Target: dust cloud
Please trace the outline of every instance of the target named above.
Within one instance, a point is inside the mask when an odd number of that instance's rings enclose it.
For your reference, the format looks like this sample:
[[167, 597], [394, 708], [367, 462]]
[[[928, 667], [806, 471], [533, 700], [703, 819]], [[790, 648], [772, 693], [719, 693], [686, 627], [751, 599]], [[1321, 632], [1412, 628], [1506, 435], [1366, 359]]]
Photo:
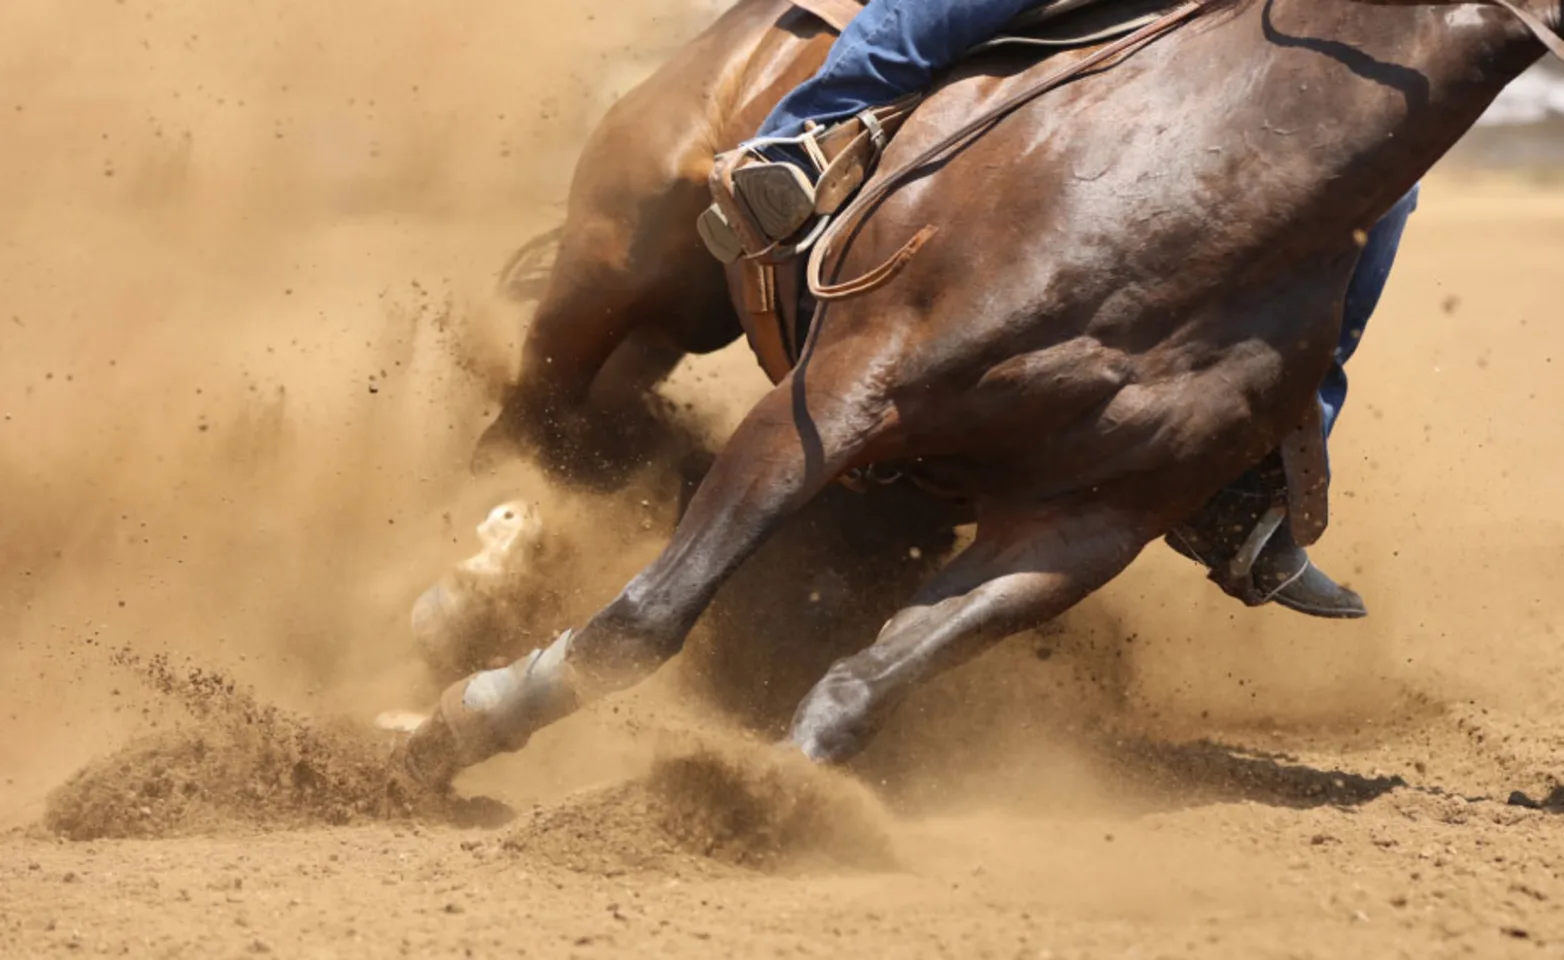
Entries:
[[575, 147], [610, 102], [702, 21], [696, 5], [627, 13], [615, 5], [469, 4], [444, 16], [413, 4], [384, 9], [310, 4], [58, 3], [23, 0], [0, 12], [4, 40], [0, 225], [0, 501], [0, 664], [11, 723], [0, 745], [7, 819], [37, 803], [35, 787], [79, 764], [141, 720], [136, 684], [107, 667], [106, 648], [128, 645], [232, 670], [280, 704], [347, 709], [414, 692], [405, 616], [416, 593], [472, 548], [472, 529], [501, 494], [548, 495], [523, 475], [475, 485], [465, 470], [471, 444], [512, 364], [523, 308], [494, 294], [498, 271], [523, 240], [557, 224]]
[[[606, 106], [712, 15], [713, 3], [414, 5], [10, 0], [0, 18], [0, 636], [0, 829], [0, 930], [34, 956], [88, 949], [365, 955], [528, 949], [693, 956], [770, 953], [1271, 956], [1326, 942], [1356, 956], [1463, 949], [1495, 957], [1564, 941], [1557, 817], [1503, 803], [1511, 789], [1546, 798], [1564, 779], [1557, 593], [1564, 508], [1551, 496], [1564, 447], [1564, 330], [1554, 320], [1564, 196], [1547, 180], [1446, 169], [1430, 180], [1384, 304], [1350, 370], [1353, 394], [1334, 442], [1333, 524], [1314, 557], [1367, 595], [1370, 619], [1337, 625], [1234, 605], [1189, 564], [1155, 545], [1124, 577], [1054, 626], [1013, 640], [915, 694], [851, 774], [797, 770], [769, 750], [799, 696], [831, 659], [863, 644], [954, 543], [923, 503], [891, 489], [872, 502], [833, 489], [733, 579], [674, 667], [463, 776], [461, 791], [507, 803], [513, 820], [495, 832], [385, 810], [363, 721], [385, 707], [423, 707], [436, 686], [418, 661], [406, 619], [417, 594], [476, 548], [472, 528], [502, 499], [536, 502], [552, 535], [570, 541], [545, 632], [584, 618], [659, 548], [673, 520], [671, 479], [653, 472], [611, 502], [558, 492], [524, 464], [479, 481], [466, 462], [513, 364], [527, 306], [495, 290], [510, 254], [557, 223], [576, 149]], [[665, 390], [717, 442], [764, 385], [743, 346], [681, 367]], [[131, 664], [156, 662], [173, 678], [220, 677], [221, 709], [194, 708]]]

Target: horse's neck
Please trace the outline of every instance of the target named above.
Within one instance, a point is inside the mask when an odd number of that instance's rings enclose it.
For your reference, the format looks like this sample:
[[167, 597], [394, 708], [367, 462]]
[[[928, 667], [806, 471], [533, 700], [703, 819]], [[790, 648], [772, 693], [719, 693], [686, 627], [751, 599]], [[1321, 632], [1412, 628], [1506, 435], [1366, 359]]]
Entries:
[[[1403, 64], [1414, 65], [1427, 74], [1433, 86], [1443, 89], [1466, 88], [1473, 96], [1495, 98], [1504, 87], [1541, 58], [1546, 51], [1521, 20], [1495, 2], [1416, 4], [1388, 8], [1392, 16], [1404, 22], [1392, 30]], [[1557, 22], [1561, 0], [1515, 0], [1515, 4], [1533, 13], [1551, 25]], [[1387, 6], [1360, 2], [1347, 4], [1361, 17], [1367, 15], [1367, 7], [1387, 11]]]
[[[1387, 194], [1364, 202], [1386, 208], [1467, 132], [1504, 88], [1542, 56], [1543, 47], [1515, 17], [1494, 4], [1386, 5], [1358, 2], [1322, 4], [1317, 0], [1255, 0], [1279, 24], [1290, 29], [1313, 21], [1315, 37], [1340, 37], [1339, 44], [1319, 43], [1320, 52], [1350, 66], [1332, 73], [1342, 88], [1329, 94], [1340, 107], [1339, 124], [1348, 131], [1344, 163], [1366, 173], [1386, 176], [1383, 188], [1367, 192]], [[1547, 0], [1549, 22], [1557, 16], [1560, 0]], [[1529, 7], [1542, 16], [1540, 2]]]

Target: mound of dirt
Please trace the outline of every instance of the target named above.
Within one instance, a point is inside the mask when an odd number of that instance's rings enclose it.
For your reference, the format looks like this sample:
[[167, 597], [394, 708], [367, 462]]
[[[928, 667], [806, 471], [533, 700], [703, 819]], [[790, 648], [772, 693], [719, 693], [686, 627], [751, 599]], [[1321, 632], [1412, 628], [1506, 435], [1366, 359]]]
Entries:
[[816, 865], [873, 870], [890, 868], [896, 863], [883, 809], [862, 785], [796, 757], [701, 745], [664, 753], [645, 776], [629, 782], [579, 794], [557, 806], [535, 809], [531, 818], [504, 842], [507, 849], [530, 858], [541, 858], [576, 871], [609, 875], [632, 870], [676, 870], [680, 867], [718, 864], [771, 872]]
[[386, 737], [345, 722], [317, 722], [262, 703], [223, 674], [195, 668], [177, 670], [162, 655], [146, 661], [122, 654], [120, 662], [137, 670], [152, 687], [184, 708], [195, 722], [146, 735], [84, 768], [51, 794], [43, 818], [44, 829], [69, 839], [152, 838], [219, 832], [236, 828], [273, 829], [415, 817], [462, 822], [492, 822], [506, 815], [491, 802], [414, 794], [389, 782]]
[[236, 726], [215, 730], [185, 730], [144, 737], [80, 771], [51, 795], [43, 821], [46, 828], [69, 839], [150, 838], [214, 832], [236, 826], [283, 828], [322, 823], [344, 824], [366, 816], [377, 816], [385, 806], [386, 784], [383, 749], [377, 758], [364, 744], [311, 729], [286, 730], [287, 722], [247, 728]]

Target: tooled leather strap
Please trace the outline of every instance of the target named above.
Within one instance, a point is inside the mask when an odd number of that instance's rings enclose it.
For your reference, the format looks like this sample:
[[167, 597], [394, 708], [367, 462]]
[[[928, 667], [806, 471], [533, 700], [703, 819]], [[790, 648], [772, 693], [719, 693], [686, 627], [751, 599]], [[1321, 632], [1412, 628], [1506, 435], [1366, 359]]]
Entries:
[[1306, 409], [1303, 419], [1280, 443], [1280, 453], [1286, 479], [1287, 513], [1294, 539], [1300, 546], [1307, 547], [1318, 541], [1328, 525], [1328, 472], [1321, 410], [1318, 402], [1311, 402]]
[[883, 148], [885, 141], [899, 129], [902, 123], [922, 99], [922, 94], [902, 98], [885, 107], [863, 111], [851, 120], [840, 123], [820, 135], [817, 141], [820, 150], [828, 160], [816, 182], [816, 214], [827, 215], [836, 213], [863, 184], [868, 170]]

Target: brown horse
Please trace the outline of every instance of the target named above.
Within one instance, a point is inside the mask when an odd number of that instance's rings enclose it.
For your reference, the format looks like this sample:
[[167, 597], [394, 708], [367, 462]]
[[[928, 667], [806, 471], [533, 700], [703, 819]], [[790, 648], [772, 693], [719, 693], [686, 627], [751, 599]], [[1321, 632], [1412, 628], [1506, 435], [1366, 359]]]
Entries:
[[[907, 270], [875, 293], [829, 305], [815, 324], [799, 365], [750, 411], [706, 475], [667, 548], [583, 628], [509, 667], [455, 684], [401, 757], [425, 781], [444, 782], [459, 768], [524, 743], [531, 732], [590, 698], [632, 682], [675, 654], [725, 578], [787, 517], [848, 469], [907, 460], [973, 505], [976, 539], [916, 593], [868, 648], [835, 664], [796, 710], [789, 741], [814, 759], [835, 762], [855, 755], [914, 684], [1070, 607], [1120, 573], [1141, 551], [1277, 445], [1309, 409], [1337, 338], [1344, 292], [1363, 235], [1469, 127], [1502, 89], [1544, 51], [1514, 13], [1492, 6], [1300, 0], [1225, 1], [1118, 65], [1049, 92], [885, 199], [852, 239], [839, 267], [844, 278], [869, 272], [927, 223], [940, 227]], [[742, 334], [723, 273], [696, 236], [713, 155], [749, 135], [776, 100], [820, 64], [832, 35], [783, 0], [742, 0], [611, 111], [584, 148], [556, 263], [527, 339], [519, 384], [486, 440], [514, 437], [566, 472], [626, 453], [588, 392], [610, 361], [637, 386], [650, 386], [684, 353], [715, 350]], [[881, 162], [891, 170], [1036, 76], [1030, 58], [1000, 51], [956, 69], [907, 121]], [[1534, 15], [1556, 26], [1561, 0], [1527, 0]]]

